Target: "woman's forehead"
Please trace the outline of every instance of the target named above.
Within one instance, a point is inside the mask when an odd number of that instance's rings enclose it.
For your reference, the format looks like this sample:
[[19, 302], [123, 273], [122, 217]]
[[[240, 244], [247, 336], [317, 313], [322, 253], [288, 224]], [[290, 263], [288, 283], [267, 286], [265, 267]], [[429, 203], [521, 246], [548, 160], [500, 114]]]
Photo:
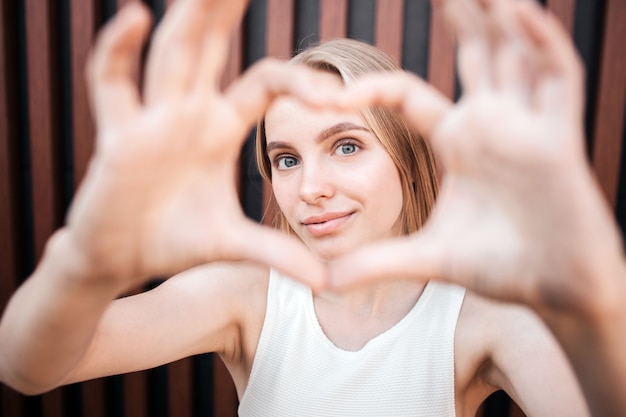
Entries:
[[301, 135], [310, 135], [315, 136], [320, 134], [321, 132], [331, 130], [338, 126], [351, 126], [356, 129], [370, 130], [368, 125], [362, 116], [360, 112], [353, 111], [349, 112], [339, 112], [335, 110], [321, 109], [312, 109], [290, 98], [280, 98], [268, 111], [265, 118], [265, 131], [267, 141], [276, 140], [284, 140], [296, 134]]

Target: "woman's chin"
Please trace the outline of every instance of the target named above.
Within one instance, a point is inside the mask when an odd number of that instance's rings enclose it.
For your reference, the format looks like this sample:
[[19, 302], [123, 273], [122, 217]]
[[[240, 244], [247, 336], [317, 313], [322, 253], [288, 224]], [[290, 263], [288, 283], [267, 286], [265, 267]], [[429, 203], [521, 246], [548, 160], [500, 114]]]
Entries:
[[338, 247], [336, 245], [333, 247], [309, 247], [310, 249], [316, 256], [319, 259], [323, 262], [330, 262], [336, 259], [349, 252], [352, 248]]

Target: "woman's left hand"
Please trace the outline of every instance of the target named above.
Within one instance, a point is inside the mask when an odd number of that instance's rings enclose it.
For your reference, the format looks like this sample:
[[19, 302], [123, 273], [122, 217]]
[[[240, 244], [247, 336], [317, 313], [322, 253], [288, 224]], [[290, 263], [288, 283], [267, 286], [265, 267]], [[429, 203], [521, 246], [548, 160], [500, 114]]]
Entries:
[[[431, 217], [423, 229], [413, 235], [363, 248], [336, 260], [331, 266], [331, 283], [337, 287], [345, 287], [368, 281], [393, 278], [438, 279], [460, 284], [493, 298], [526, 303], [540, 309], [583, 308], [591, 292], [601, 297], [614, 295], [596, 292], [615, 286], [598, 285], [599, 280], [616, 280], [611, 274], [602, 274], [623, 259], [620, 236], [611, 214], [590, 172], [584, 151], [582, 68], [567, 32], [536, 5], [503, 1], [481, 2], [450, 0], [445, 4], [459, 41], [459, 70], [465, 94], [433, 130], [430, 142], [444, 173], [441, 192]], [[368, 104], [392, 105], [400, 109], [417, 128], [426, 133], [430, 130], [428, 108], [432, 94], [420, 82], [403, 75], [398, 77], [376, 76], [364, 80], [341, 100], [346, 107]]]

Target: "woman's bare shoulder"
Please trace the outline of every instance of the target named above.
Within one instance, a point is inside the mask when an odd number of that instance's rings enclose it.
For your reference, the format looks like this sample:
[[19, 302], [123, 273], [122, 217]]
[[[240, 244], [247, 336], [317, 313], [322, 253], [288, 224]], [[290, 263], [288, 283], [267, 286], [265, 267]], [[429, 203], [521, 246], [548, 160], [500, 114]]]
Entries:
[[[263, 313], [268, 286], [270, 269], [265, 266], [247, 262], [214, 262], [214, 263], [198, 266], [169, 279], [163, 285], [163, 290], [172, 291], [186, 296], [189, 301], [199, 297], [205, 306], [208, 297], [225, 308], [233, 309], [236, 314], [239, 310], [243, 314], [248, 315], [250, 311], [244, 311], [256, 307], [263, 308], [259, 313]], [[264, 305], [258, 307], [258, 302]]]
[[505, 360], [506, 356], [522, 356], [526, 345], [540, 349], [545, 344], [552, 346], [553, 338], [546, 326], [533, 311], [522, 305], [501, 302], [485, 298], [468, 290], [458, 320], [455, 338], [455, 347], [459, 358], [464, 360], [477, 370], [484, 370], [486, 365], [499, 361]]
[[468, 291], [459, 317], [455, 341], [456, 367], [459, 373], [458, 381], [465, 386], [467, 392], [481, 391], [484, 395], [499, 389], [505, 390], [528, 415], [586, 415], [586, 406], [570, 365], [555, 338], [541, 319], [531, 310], [524, 306], [490, 300]]

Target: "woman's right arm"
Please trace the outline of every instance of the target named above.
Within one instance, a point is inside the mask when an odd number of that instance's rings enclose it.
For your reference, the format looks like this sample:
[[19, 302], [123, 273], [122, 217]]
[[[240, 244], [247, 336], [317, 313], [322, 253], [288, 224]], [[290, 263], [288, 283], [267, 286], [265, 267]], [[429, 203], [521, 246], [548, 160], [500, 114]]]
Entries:
[[[291, 94], [312, 105], [328, 99], [336, 92], [324, 92], [315, 81], [322, 76], [290, 65], [267, 61], [254, 66], [222, 93], [216, 89], [224, 68], [230, 35], [244, 14], [246, 0], [179, 0], [171, 7], [152, 38], [141, 91], [132, 77], [150, 27], [150, 14], [140, 2], [130, 2], [101, 32], [89, 63], [88, 83], [97, 130], [95, 151], [86, 175], [75, 197], [65, 225], [50, 240], [34, 273], [12, 297], [0, 322], [0, 380], [27, 393], [42, 392], [66, 381], [101, 333], [100, 326], [116, 297], [156, 276], [171, 276], [208, 262], [245, 259], [272, 266], [315, 287], [322, 284], [324, 268], [299, 241], [263, 227], [246, 218], [240, 206], [235, 183], [239, 154], [248, 132], [276, 96]], [[133, 332], [119, 319], [110, 338], [128, 337]], [[164, 320], [156, 312], [161, 307], [148, 305], [145, 315], [152, 314], [154, 321]], [[116, 361], [112, 354], [92, 361]], [[95, 362], [93, 369], [109, 370]]]
[[61, 229], [49, 240], [42, 258], [34, 273], [14, 294], [4, 312], [0, 326], [0, 380], [25, 394], [37, 394], [53, 388], [72, 370], [87, 348], [103, 313], [109, 304], [121, 291], [115, 281], [90, 279], [89, 272], [82, 263], [67, 231]]
[[36, 394], [48, 391], [58, 386], [100, 377], [149, 369], [200, 353], [216, 352], [236, 363], [244, 363], [241, 330], [256, 325], [249, 320], [254, 317], [262, 317], [263, 305], [252, 300], [265, 301], [266, 293], [260, 290], [267, 281], [268, 271], [266, 267], [242, 263], [213, 263], [190, 269], [169, 279], [150, 291], [110, 301], [110, 297], [117, 293], [114, 288], [88, 281], [83, 274], [72, 275], [75, 271], [68, 269], [64, 263], [55, 265], [54, 256], [62, 255], [65, 236], [60, 231], [50, 242], [39, 268], [16, 293], [8, 306], [0, 326], [0, 375], [3, 382], [26, 394]]

